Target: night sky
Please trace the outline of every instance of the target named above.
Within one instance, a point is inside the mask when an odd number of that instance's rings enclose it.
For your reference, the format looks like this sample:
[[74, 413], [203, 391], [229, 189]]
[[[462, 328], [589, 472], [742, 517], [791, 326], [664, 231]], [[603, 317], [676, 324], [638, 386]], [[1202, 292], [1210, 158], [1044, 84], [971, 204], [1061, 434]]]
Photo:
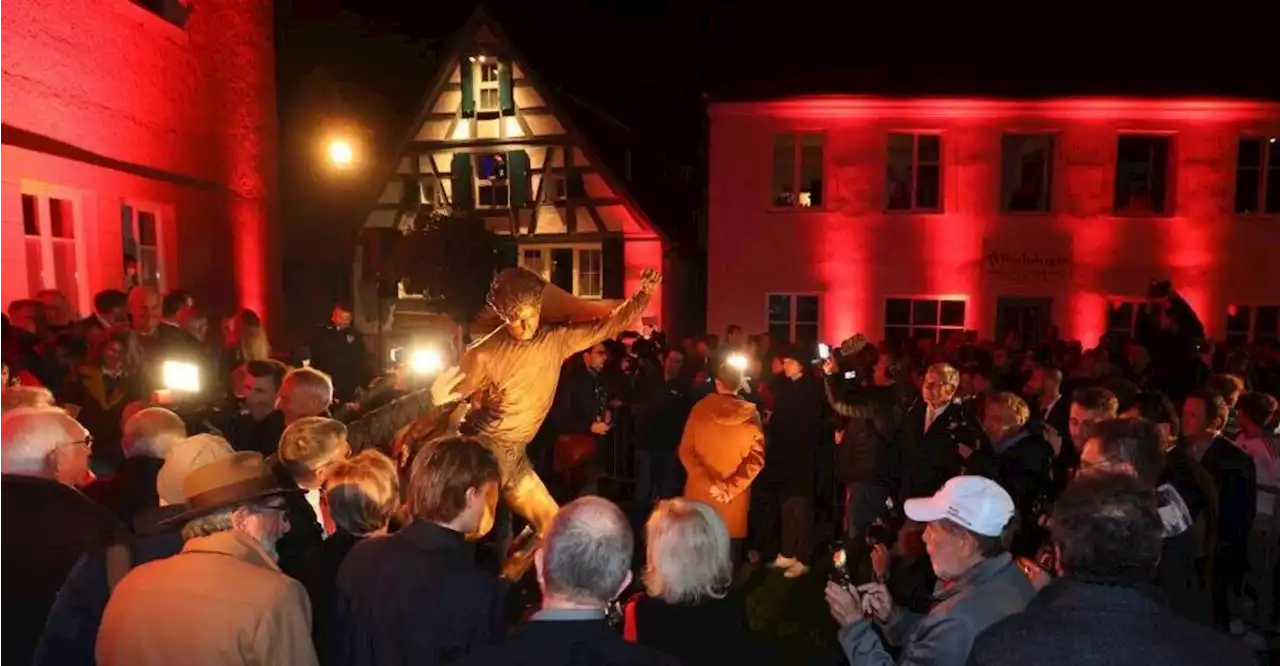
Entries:
[[[534, 2], [489, 1], [483, 5], [589, 138], [612, 163], [628, 145], [633, 152], [633, 191], [647, 209], [662, 206], [662, 181], [683, 164], [699, 170], [706, 100], [812, 93], [1026, 96], [1063, 95], [1168, 95], [1209, 94], [1279, 99], [1280, 30], [1256, 9], [1228, 13], [1220, 2], [1221, 20], [1207, 14], [1204, 4], [1189, 6], [1186, 20], [1167, 18], [1171, 4], [1154, 5], [1150, 14], [1109, 2], [1093, 10], [1082, 4], [1022, 3], [1007, 11], [978, 10], [987, 3], [947, 3], [947, 12], [929, 8], [932, 3], [666, 1], [632, 2], [573, 0]], [[280, 117], [282, 208], [285, 224], [323, 225], [350, 243], [369, 200], [371, 184], [355, 178], [343, 183], [313, 172], [315, 136], [335, 117], [359, 123], [376, 154], [386, 154], [405, 128], [453, 35], [476, 7], [472, 2], [347, 0], [277, 0], [277, 64]], [[688, 216], [676, 216], [669, 233], [683, 236]]]

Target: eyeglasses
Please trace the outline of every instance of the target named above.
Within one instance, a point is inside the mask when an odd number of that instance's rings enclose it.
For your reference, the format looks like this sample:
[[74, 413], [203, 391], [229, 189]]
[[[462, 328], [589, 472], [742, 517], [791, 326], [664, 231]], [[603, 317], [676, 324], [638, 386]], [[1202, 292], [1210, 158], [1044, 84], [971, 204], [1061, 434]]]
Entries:
[[62, 446], [77, 446], [82, 448], [87, 451], [91, 451], [93, 445], [94, 439], [91, 434], [86, 434], [83, 439], [70, 441], [63, 444]]

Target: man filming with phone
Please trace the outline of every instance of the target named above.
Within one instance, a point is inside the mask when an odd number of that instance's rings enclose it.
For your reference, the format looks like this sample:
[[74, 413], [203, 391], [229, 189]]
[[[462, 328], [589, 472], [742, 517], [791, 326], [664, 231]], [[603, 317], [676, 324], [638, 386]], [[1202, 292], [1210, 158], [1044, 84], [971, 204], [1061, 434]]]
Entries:
[[[841, 626], [838, 635], [845, 656], [853, 666], [901, 664], [915, 666], [963, 666], [977, 635], [995, 622], [1024, 609], [1036, 592], [1006, 550], [1016, 508], [1011, 498], [996, 482], [980, 477], [962, 476], [951, 478], [935, 496], [907, 500], [903, 507], [908, 518], [925, 524], [924, 541], [938, 582], [934, 595], [934, 604], [927, 614], [917, 614], [896, 606], [884, 584], [872, 583], [854, 588], [832, 582], [826, 587], [826, 597], [832, 615]], [[890, 642], [902, 647], [896, 663], [871, 625], [871, 619], [879, 624]]]

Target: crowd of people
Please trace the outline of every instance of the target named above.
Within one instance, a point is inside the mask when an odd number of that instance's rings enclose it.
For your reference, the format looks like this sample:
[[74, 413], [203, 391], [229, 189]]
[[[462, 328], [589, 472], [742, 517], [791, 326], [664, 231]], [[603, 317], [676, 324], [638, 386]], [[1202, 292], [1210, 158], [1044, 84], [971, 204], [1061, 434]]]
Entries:
[[[590, 664], [793, 663], [751, 625], [742, 573], [766, 571], [785, 581], [824, 576], [831, 635], [850, 664], [1254, 663], [1276, 625], [1279, 353], [1275, 347], [1216, 348], [1177, 292], [1156, 289], [1133, 337], [1107, 336], [1090, 350], [1048, 332], [1034, 345], [1012, 336], [998, 344], [958, 337], [871, 343], [859, 334], [838, 345], [794, 344], [730, 327], [724, 335], [671, 341], [647, 327], [592, 346], [564, 363], [549, 415], [528, 447], [530, 460], [561, 508], [543, 531], [530, 578], [513, 586], [498, 576], [506, 541], [486, 534], [501, 491], [498, 457], [467, 435], [447, 435], [407, 451], [402, 436], [427, 410], [456, 401], [457, 369], [422, 379], [398, 369], [376, 376], [347, 308], [339, 304], [303, 354], [274, 355], [257, 316], [247, 310], [230, 319], [218, 344], [191, 296], [139, 288], [98, 294], [91, 316], [79, 320], [56, 291], [11, 304], [5, 321], [3, 423], [5, 658], [36, 664]], [[198, 400], [165, 390], [159, 365], [177, 359], [199, 366], [206, 384]]]

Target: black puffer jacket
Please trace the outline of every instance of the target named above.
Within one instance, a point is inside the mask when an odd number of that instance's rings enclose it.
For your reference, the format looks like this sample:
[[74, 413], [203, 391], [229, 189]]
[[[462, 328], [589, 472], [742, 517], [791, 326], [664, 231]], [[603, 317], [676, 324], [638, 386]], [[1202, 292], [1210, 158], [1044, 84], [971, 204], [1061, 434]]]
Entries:
[[837, 452], [837, 469], [840, 480], [845, 483], [865, 483], [892, 489], [897, 474], [896, 465], [897, 455], [893, 448], [903, 419], [907, 390], [900, 385], [853, 387], [841, 398], [840, 378], [827, 377], [825, 384], [826, 397], [833, 411], [841, 417], [844, 434]]

